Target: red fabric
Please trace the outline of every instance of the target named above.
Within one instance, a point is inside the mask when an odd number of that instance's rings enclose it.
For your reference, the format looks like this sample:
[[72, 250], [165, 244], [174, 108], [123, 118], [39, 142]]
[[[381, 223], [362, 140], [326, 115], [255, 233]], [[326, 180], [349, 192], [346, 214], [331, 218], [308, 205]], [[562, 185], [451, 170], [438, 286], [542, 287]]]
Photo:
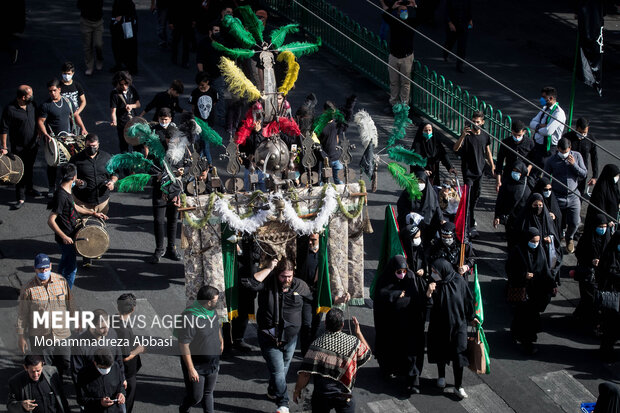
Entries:
[[243, 145], [247, 139], [250, 135], [254, 125], [254, 122], [250, 111], [249, 116], [250, 117], [246, 117], [242, 122], [236, 133], [236, 143], [239, 145]]
[[290, 136], [298, 136], [302, 134], [297, 124], [294, 119], [290, 118], [282, 117], [278, 117], [278, 121], [280, 125], [280, 130], [284, 133]]
[[468, 186], [464, 184], [461, 188], [461, 192], [462, 192], [458, 208], [455, 217], [456, 236], [461, 244], [463, 241], [463, 237], [466, 232], [467, 218], [467, 204]]
[[276, 121], [273, 121], [264, 126], [263, 124], [262, 133], [264, 137], [269, 137], [279, 133], [280, 129], [278, 124]]

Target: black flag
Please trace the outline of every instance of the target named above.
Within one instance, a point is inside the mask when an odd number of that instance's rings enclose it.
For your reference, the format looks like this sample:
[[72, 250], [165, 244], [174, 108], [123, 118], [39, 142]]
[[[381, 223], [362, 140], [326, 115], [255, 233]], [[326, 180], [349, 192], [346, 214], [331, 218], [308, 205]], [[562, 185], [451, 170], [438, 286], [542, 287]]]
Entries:
[[600, 96], [602, 95], [602, 71], [603, 49], [604, 0], [584, 0], [579, 7], [577, 11], [579, 36], [579, 49], [583, 79], [586, 85], [594, 87]]

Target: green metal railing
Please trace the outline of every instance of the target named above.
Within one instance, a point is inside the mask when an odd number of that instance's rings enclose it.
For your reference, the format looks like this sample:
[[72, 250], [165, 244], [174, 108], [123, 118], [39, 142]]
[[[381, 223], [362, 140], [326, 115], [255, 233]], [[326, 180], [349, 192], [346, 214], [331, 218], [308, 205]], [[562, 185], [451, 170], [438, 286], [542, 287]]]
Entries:
[[[345, 60], [379, 86], [385, 90], [389, 90], [389, 82], [387, 64], [389, 52], [387, 43], [324, 0], [297, 0], [303, 7], [291, 0], [265, 0], [270, 8], [289, 19], [300, 24], [307, 33], [321, 38], [324, 46]], [[458, 137], [466, 123], [458, 113], [469, 118], [474, 110], [482, 110], [485, 114], [485, 129], [491, 134], [502, 140], [510, 134], [511, 118], [452, 82], [416, 60], [412, 68], [411, 79], [415, 82], [412, 86], [411, 106], [413, 110], [433, 120]], [[499, 148], [498, 142], [492, 138], [491, 143], [494, 156]], [[381, 58], [381, 61], [370, 55], [364, 48]], [[359, 46], [337, 31], [338, 30], [356, 42]]]

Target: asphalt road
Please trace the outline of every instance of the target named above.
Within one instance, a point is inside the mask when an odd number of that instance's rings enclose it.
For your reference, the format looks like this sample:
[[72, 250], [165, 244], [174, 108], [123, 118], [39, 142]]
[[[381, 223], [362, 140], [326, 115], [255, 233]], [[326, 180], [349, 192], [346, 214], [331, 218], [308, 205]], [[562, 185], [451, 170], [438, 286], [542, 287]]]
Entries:
[[[466, 371], [463, 384], [471, 397], [462, 403], [434, 388], [435, 366], [427, 366], [423, 371], [422, 394], [409, 398], [402, 397], [398, 384], [382, 382], [374, 359], [359, 372], [355, 391], [359, 411], [448, 412], [576, 412], [580, 401], [594, 401], [601, 380], [620, 381], [620, 365], [601, 363], [596, 356], [597, 341], [575, 322], [570, 315], [578, 299], [577, 285], [565, 276], [559, 295], [554, 299], [543, 317], [544, 331], [539, 337], [539, 352], [531, 358], [525, 357], [511, 340], [508, 329], [511, 318], [510, 308], [503, 300], [505, 248], [502, 234], [491, 227], [494, 191], [490, 181], [486, 181], [477, 217], [481, 237], [475, 241], [486, 317], [485, 328], [491, 348], [492, 374], [481, 376]], [[140, 299], [137, 311], [147, 314], [169, 314], [182, 310], [185, 293], [183, 265], [166, 260], [155, 266], [145, 263], [145, 259], [154, 249], [150, 193], [139, 194], [113, 194], [107, 227], [112, 241], [109, 252], [90, 269], [79, 269], [74, 291], [79, 302], [92, 308], [101, 307], [112, 311], [116, 297], [126, 291], [134, 292]], [[85, 87], [88, 103], [84, 116], [87, 127], [101, 136], [103, 150], [117, 152], [116, 131], [104, 125], [94, 126], [95, 121], [108, 119], [108, 98], [111, 76], [107, 71], [112, 61], [107, 28], [105, 35], [105, 69], [91, 78], [84, 78], [77, 12], [72, 2], [52, 3], [36, 0], [29, 3], [28, 29], [23, 39], [18, 64], [0, 66], [2, 102], [11, 101], [17, 84], [27, 83], [33, 86], [37, 102], [46, 99], [45, 82], [58, 74], [61, 62], [71, 59], [80, 68], [76, 77]], [[1, 324], [0, 349], [1, 384], [19, 369], [12, 324], [14, 307], [19, 288], [32, 277], [32, 259], [37, 252], [47, 252], [57, 265], [59, 253], [46, 222], [48, 213], [43, 199], [30, 200], [20, 211], [9, 211], [9, 205], [14, 201], [14, 189], [0, 186], [0, 255], [3, 264], [0, 273]], [[323, 52], [302, 58], [299, 81], [289, 99], [295, 109], [309, 92], [315, 92], [320, 102], [330, 99], [340, 105], [352, 92], [358, 96], [358, 107], [370, 111], [384, 140], [389, 132], [392, 120], [381, 113], [388, 96], [331, 54]], [[217, 412], [274, 411], [273, 404], [265, 397], [267, 371], [259, 351], [248, 354], [236, 354], [223, 360], [215, 394]], [[193, 86], [194, 71], [170, 65], [168, 53], [157, 48], [153, 16], [149, 13], [146, 0], [138, 2], [140, 25], [139, 75], [135, 82], [145, 104], [158, 91], [165, 90], [172, 78], [182, 79], [186, 86], [183, 104]], [[178, 358], [162, 351], [145, 354], [138, 380], [136, 412], [175, 412], [183, 396], [182, 376]], [[365, 285], [370, 286], [377, 264], [385, 205], [395, 203], [400, 191], [383, 166], [379, 175], [379, 190], [369, 196], [369, 211], [375, 233], [366, 234]], [[518, 59], [506, 66], [517, 68], [503, 79], [515, 88], [526, 88], [529, 96], [536, 96], [540, 86], [554, 79], [565, 85], [569, 74], [554, 67], [551, 57], [541, 65], [550, 71], [531, 68], [531, 61], [545, 58], [539, 51], [522, 48]], [[618, 99], [596, 100], [581, 89], [589, 113], [618, 113]], [[350, 307], [350, 314], [357, 316], [369, 341], [373, 342], [372, 302], [368, 299], [365, 307]], [[480, 36], [476, 58], [492, 60], [503, 39]], [[598, 138], [619, 154], [612, 116], [607, 116], [608, 134]], [[44, 159], [40, 153], [36, 167], [35, 186], [44, 191], [45, 176]], [[510, 100], [501, 90], [487, 84], [474, 93]], [[527, 88], [518, 80], [512, 81], [522, 62], [530, 84]], [[255, 325], [251, 324], [246, 335], [248, 342], [256, 345]], [[291, 392], [298, 359], [294, 359], [288, 379]], [[476, 85], [467, 72], [457, 79]], [[348, 137], [353, 141], [360, 141], [354, 127]], [[359, 148], [354, 155], [354, 165], [360, 160]], [[0, 392], [0, 403], [5, 403], [5, 392]], [[447, 372], [447, 382], [452, 384], [451, 371]], [[163, 336], [169, 331], [160, 329], [156, 332]], [[497, 73], [504, 73], [498, 61]], [[408, 135], [409, 140], [416, 129], [411, 128]], [[358, 13], [370, 15], [360, 7]]]

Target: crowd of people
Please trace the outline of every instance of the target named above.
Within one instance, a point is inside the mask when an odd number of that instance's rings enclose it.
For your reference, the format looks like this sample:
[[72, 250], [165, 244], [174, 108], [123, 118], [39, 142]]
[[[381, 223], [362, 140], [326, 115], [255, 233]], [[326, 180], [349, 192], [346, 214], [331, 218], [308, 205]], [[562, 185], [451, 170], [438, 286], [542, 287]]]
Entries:
[[[503, 141], [495, 159], [483, 112], [475, 111], [449, 153], [440, 129], [430, 122], [419, 123], [411, 148], [427, 160], [425, 167], [412, 166], [421, 196], [415, 197], [405, 190], [396, 201], [403, 254], [392, 257], [376, 281], [374, 297], [375, 344], [370, 346], [354, 317], [353, 334], [343, 334], [344, 314], [335, 307], [326, 314], [323, 328], [316, 295], [321, 234], [299, 237], [297, 262], [281, 256], [261, 268], [261, 250], [252, 236], [243, 236], [239, 247], [240, 314], [230, 323], [203, 323], [204, 327], [175, 330], [186, 394], [178, 410], [186, 412], [199, 403], [205, 411], [212, 411], [221, 352], [253, 350], [244, 338], [250, 315], [256, 313], [258, 343], [269, 374], [267, 393], [279, 413], [290, 411], [286, 377], [298, 340], [303, 358], [292, 399], [297, 402], [310, 377], [314, 377], [313, 411], [354, 412], [353, 385], [357, 369], [369, 359], [371, 346], [386, 380], [404, 376], [407, 393], [420, 394], [420, 379], [426, 351], [429, 362], [437, 365], [437, 387], [446, 388], [445, 367], [452, 362], [456, 397], [467, 397], [462, 381], [467, 359], [467, 326], [476, 322], [468, 280], [478, 258], [471, 241], [479, 237], [475, 216], [485, 174], [495, 179], [494, 227], [505, 226], [508, 255], [506, 263], [507, 299], [515, 308], [510, 332], [528, 354], [534, 354], [541, 316], [560, 286], [563, 257], [574, 253], [579, 265], [571, 272], [579, 283], [580, 301], [573, 314], [601, 337], [601, 355], [607, 360], [613, 358], [614, 346], [620, 337], [620, 314], [607, 306], [609, 294], [620, 293], [620, 236], [617, 230], [620, 170], [616, 164], [605, 165], [599, 174], [597, 147], [587, 119], [579, 118], [575, 129], [564, 134], [565, 116], [553, 86], [541, 89], [541, 108], [528, 125], [513, 119], [510, 136]], [[4, 108], [0, 130], [0, 152], [16, 154], [24, 161], [24, 176], [16, 186], [15, 210], [22, 209], [27, 196], [45, 196], [34, 188], [33, 172], [39, 146], [65, 134], [84, 136], [84, 147], [59, 166], [47, 167], [48, 222], [62, 255], [55, 274], [45, 253], [35, 257], [35, 277], [21, 289], [17, 333], [20, 350], [25, 353], [24, 370], [10, 381], [9, 411], [70, 411], [62, 387], [63, 373], [70, 375], [79, 405], [86, 411], [132, 411], [143, 346], [80, 348], [41, 344], [36, 337], [65, 339], [77, 334], [82, 338], [135, 337], [131, 328], [109, 328], [110, 315], [101, 308], [94, 311], [99, 323], [83, 332], [31, 328], [28, 315], [50, 301], [63, 310], [73, 310], [72, 290], [78, 269], [75, 245], [79, 217], [92, 216], [106, 221], [111, 193], [122, 175], [105, 168], [112, 155], [101, 149], [99, 136], [88, 132], [81, 116], [87, 105], [84, 89], [75, 78], [75, 65], [66, 61], [57, 77], [46, 83], [49, 99], [36, 106], [31, 85], [18, 86], [16, 98]], [[302, 139], [312, 128], [317, 97], [310, 95], [294, 115], [283, 94], [277, 98], [277, 126], [265, 121], [261, 102], [246, 105], [228, 92], [216, 62], [222, 54], [213, 47], [214, 40], [227, 45], [229, 35], [219, 20], [248, 1], [190, 3], [152, 0], [152, 10], [157, 12], [160, 47], [171, 48], [172, 62], [188, 68], [191, 48], [197, 50], [195, 84], [187, 111], [179, 101], [186, 87], [177, 79], [143, 106], [132, 77], [137, 74], [137, 16], [133, 0], [114, 0], [110, 30], [115, 61], [109, 100], [111, 126], [118, 132], [119, 152], [138, 151], [162, 168], [144, 145], [131, 145], [127, 138], [127, 126], [133, 119], [154, 111], [149, 127], [167, 151], [179, 133], [187, 134], [188, 119], [223, 128], [238, 145], [245, 171], [244, 190], [266, 189], [267, 178], [253, 157], [260, 144], [276, 129], [291, 152], [302, 149]], [[162, 258], [181, 261], [176, 246], [179, 198], [164, 190], [154, 174], [152, 196], [155, 248], [148, 261], [156, 265]], [[102, 69], [103, 2], [79, 1], [87, 77]], [[331, 119], [317, 137], [317, 171], [321, 181], [341, 184], [340, 138], [347, 125], [339, 119]], [[221, 291], [206, 285], [183, 313], [188, 319], [213, 319]], [[413, 60], [413, 44], [392, 44], [389, 63], [408, 72]], [[410, 100], [408, 84], [395, 72], [390, 74], [390, 105]], [[209, 144], [192, 136], [189, 153], [205, 160], [207, 166], [198, 179], [205, 181], [213, 163]], [[118, 316], [128, 318], [136, 309], [136, 296], [126, 292], [118, 298]], [[398, 2], [392, 8], [406, 22], [414, 2]], [[457, 174], [452, 155], [460, 158], [462, 187], [443, 177]], [[260, 85], [260, 70], [250, 60], [244, 72]], [[456, 214], [460, 197], [467, 198], [465, 220], [458, 221]], [[580, 230], [582, 195], [588, 197], [584, 225]], [[384, 16], [395, 37], [402, 27]], [[266, 25], [268, 13], [255, 7], [257, 17]], [[349, 296], [332, 297], [335, 305], [345, 304]], [[328, 100], [322, 109], [335, 112], [338, 106]], [[410, 320], [411, 329], [398, 328], [402, 319]], [[171, 165], [182, 175], [183, 161]], [[93, 266], [93, 260], [85, 257], [83, 266]]]

